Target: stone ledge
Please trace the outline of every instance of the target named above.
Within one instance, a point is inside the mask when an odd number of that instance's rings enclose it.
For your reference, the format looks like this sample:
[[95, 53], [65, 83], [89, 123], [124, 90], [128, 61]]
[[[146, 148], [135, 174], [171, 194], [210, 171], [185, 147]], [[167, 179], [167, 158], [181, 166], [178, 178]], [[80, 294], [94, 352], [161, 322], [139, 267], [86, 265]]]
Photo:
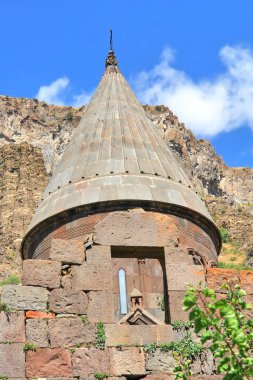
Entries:
[[108, 347], [124, 345], [129, 346], [135, 346], [137, 345], [142, 346], [145, 344], [150, 344], [155, 342], [158, 345], [162, 343], [170, 342], [176, 339], [178, 335], [176, 331], [172, 329], [172, 325], [145, 325], [105, 324], [106, 344]]

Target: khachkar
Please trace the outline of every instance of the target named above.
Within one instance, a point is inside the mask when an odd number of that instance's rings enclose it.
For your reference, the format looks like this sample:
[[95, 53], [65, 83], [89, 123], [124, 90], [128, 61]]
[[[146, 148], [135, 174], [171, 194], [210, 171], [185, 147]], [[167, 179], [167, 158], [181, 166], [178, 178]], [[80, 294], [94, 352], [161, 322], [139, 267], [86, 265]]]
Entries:
[[[220, 247], [219, 234], [207, 210], [194, 190], [182, 167], [156, 131], [121, 73], [113, 50], [111, 49], [106, 60], [106, 67], [103, 77], [46, 189], [22, 244], [23, 264], [23, 286], [6, 286], [2, 288], [1, 302], [17, 312], [1, 319], [8, 327], [3, 339], [14, 344], [0, 344], [0, 375], [12, 378], [53, 378], [99, 376], [103, 373], [113, 376], [142, 376], [149, 372], [168, 371], [171, 365], [171, 358], [168, 353], [162, 368], [143, 351], [143, 346], [154, 342], [158, 345], [176, 338], [171, 326], [172, 321], [185, 319], [181, 304], [182, 297], [189, 283], [194, 285], [205, 280], [207, 268], [216, 263]], [[27, 353], [22, 352], [26, 340]]]

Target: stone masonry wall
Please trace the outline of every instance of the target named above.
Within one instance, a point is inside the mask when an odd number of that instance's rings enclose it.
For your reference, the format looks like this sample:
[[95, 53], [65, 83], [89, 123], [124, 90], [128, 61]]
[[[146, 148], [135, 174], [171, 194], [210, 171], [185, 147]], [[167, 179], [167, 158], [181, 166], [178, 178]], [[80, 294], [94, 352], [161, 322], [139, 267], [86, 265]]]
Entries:
[[[146, 378], [148, 380], [173, 380], [172, 372], [175, 364], [171, 355], [160, 351], [159, 344], [180, 339], [180, 333], [173, 329], [171, 325], [122, 325], [114, 324], [113, 302], [110, 261], [110, 250], [108, 246], [94, 246], [85, 252], [82, 241], [65, 242], [60, 239], [54, 239], [48, 260], [27, 260], [23, 262], [23, 272], [22, 285], [4, 285], [1, 290], [0, 334], [0, 379], [7, 379], [76, 379], [93, 380], [104, 374], [112, 379]], [[249, 302], [253, 297], [253, 272], [211, 268], [207, 270], [206, 279], [207, 283], [220, 293], [220, 284], [229, 279], [236, 279], [248, 293]], [[194, 364], [195, 379], [221, 379], [215, 375], [215, 366], [212, 356]], [[180, 269], [186, 274], [185, 267], [177, 268], [172, 256], [167, 265], [171, 275]], [[157, 349], [152, 353], [144, 352], [144, 344], [156, 343]], [[180, 282], [174, 277], [171, 281], [174, 290]], [[169, 307], [176, 303], [175, 298]], [[193, 278], [189, 275], [189, 282]]]

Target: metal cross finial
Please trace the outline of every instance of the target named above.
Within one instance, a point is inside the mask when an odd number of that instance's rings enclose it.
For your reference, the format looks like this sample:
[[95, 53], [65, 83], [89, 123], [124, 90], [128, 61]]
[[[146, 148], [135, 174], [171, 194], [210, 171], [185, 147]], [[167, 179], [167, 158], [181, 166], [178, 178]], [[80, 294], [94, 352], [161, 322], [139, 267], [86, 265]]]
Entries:
[[107, 57], [105, 62], [105, 66], [107, 67], [112, 66], [110, 67], [114, 66], [117, 66], [118, 63], [113, 50], [113, 42], [112, 33], [112, 29], [110, 29], [110, 49]]
[[112, 29], [110, 29], [110, 50], [113, 51], [113, 44], [112, 33]]

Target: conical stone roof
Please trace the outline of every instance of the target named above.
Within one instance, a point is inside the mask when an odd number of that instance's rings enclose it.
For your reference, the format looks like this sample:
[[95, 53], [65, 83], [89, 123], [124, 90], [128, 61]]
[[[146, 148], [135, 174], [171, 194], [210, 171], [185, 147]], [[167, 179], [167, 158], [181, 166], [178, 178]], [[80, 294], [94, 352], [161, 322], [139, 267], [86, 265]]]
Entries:
[[134, 201], [157, 202], [191, 210], [211, 221], [211, 217], [201, 200], [191, 188], [191, 184], [180, 164], [157, 132], [118, 68], [116, 59], [112, 50], [111, 50], [106, 61], [106, 69], [97, 89], [70, 141], [43, 195], [43, 200], [37, 209], [27, 233], [43, 221], [67, 210], [105, 202]]

